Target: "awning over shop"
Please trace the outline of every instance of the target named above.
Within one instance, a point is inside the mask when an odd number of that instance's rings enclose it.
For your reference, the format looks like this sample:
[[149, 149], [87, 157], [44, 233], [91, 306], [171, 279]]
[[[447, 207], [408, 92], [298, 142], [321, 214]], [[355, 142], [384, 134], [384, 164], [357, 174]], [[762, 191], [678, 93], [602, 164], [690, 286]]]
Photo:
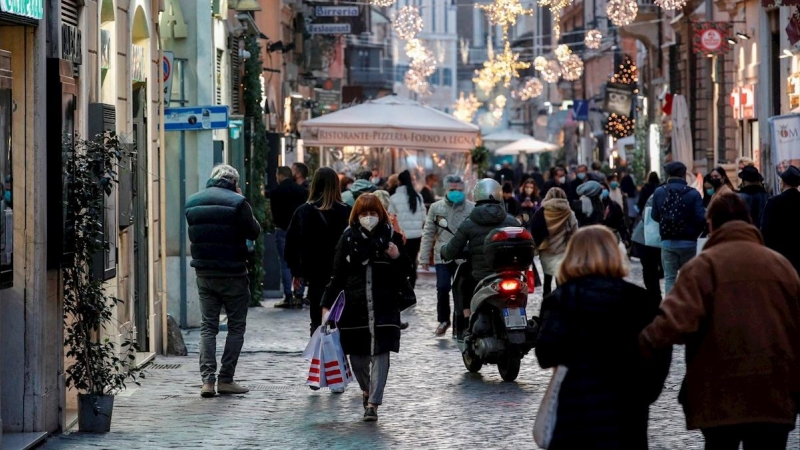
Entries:
[[506, 129], [501, 131], [495, 132], [482, 137], [482, 141], [487, 148], [491, 150], [495, 150], [508, 144], [516, 142], [523, 139], [533, 139], [533, 137], [524, 133]]
[[475, 147], [480, 129], [475, 125], [464, 122], [450, 115], [406, 98], [391, 95], [309, 120], [300, 123], [301, 135], [306, 146], [338, 147], [351, 146], [380, 147], [394, 147], [411, 149], [468, 151]]
[[546, 142], [540, 141], [531, 137], [527, 137], [504, 146], [494, 151], [495, 155], [503, 156], [514, 155], [521, 153], [533, 154], [557, 150], [558, 146]]

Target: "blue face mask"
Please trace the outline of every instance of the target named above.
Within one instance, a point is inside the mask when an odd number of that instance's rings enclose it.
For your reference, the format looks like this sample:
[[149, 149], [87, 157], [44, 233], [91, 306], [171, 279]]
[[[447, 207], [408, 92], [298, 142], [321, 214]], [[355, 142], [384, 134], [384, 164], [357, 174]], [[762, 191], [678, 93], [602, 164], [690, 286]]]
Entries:
[[577, 172], [577, 178], [581, 180], [584, 180], [586, 177], [586, 173], [579, 172], [578, 174]]
[[710, 196], [714, 195], [715, 191], [714, 187], [709, 189], [706, 189], [706, 194]]
[[454, 204], [458, 204], [462, 203], [465, 199], [465, 194], [461, 191], [451, 190], [453, 191], [448, 191], [447, 195], [447, 199]]
[[619, 183], [617, 182], [611, 182], [610, 185], [611, 189], [617, 189], [619, 185]]
[[11, 204], [12, 198], [12, 194], [10, 190], [6, 190], [4, 193], [4, 199], [7, 204]]
[[601, 198], [605, 199], [606, 198], [609, 196], [609, 190], [605, 189], [603, 189], [601, 194]]

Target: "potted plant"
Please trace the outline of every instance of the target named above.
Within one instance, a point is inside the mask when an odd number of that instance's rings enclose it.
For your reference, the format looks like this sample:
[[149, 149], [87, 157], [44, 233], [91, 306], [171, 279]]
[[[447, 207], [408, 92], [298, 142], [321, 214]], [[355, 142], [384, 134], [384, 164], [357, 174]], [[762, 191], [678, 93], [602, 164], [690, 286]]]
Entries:
[[72, 361], [66, 369], [66, 386], [79, 390], [79, 427], [80, 431], [109, 432], [115, 393], [124, 388], [126, 381], [131, 380], [138, 385], [137, 377], [145, 377], [135, 366], [136, 344], [126, 336], [118, 349], [116, 344], [104, 335], [112, 321], [113, 308], [123, 301], [107, 294], [102, 281], [93, 277], [91, 266], [94, 254], [105, 251], [107, 245], [103, 238], [104, 198], [112, 193], [112, 187], [117, 181], [117, 167], [125, 151], [122, 143], [114, 133], [106, 133], [93, 140], [65, 139], [64, 146], [67, 159], [65, 166], [68, 193], [65, 207], [66, 225], [74, 239], [74, 260], [63, 269], [64, 283], [64, 315], [66, 356]]

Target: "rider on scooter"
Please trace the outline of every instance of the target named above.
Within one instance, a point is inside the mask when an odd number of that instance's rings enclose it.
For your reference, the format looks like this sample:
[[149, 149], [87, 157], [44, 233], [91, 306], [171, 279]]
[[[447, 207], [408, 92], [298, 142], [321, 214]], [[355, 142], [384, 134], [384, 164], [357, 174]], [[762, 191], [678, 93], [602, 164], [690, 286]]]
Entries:
[[[520, 223], [517, 219], [506, 213], [503, 203], [502, 188], [498, 182], [489, 178], [484, 178], [477, 183], [473, 190], [473, 198], [476, 204], [469, 216], [458, 228], [453, 238], [441, 248], [441, 255], [443, 260], [455, 260], [464, 247], [468, 245], [472, 267], [472, 281], [464, 283], [463, 292], [472, 293], [477, 283], [493, 273], [486, 261], [484, 254], [484, 241], [487, 235], [494, 229], [505, 227], [519, 227]], [[470, 317], [469, 300], [468, 298], [464, 300], [464, 317]]]

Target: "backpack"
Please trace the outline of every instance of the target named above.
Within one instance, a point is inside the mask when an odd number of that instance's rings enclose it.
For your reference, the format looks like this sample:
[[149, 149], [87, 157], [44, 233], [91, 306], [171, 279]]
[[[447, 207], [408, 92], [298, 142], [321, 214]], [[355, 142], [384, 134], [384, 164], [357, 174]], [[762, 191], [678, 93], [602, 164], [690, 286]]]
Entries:
[[682, 200], [683, 194], [685, 193], [685, 189], [671, 189], [664, 187], [666, 193], [666, 197], [660, 208], [660, 212], [661, 218], [659, 224], [660, 235], [662, 240], [678, 239], [685, 232], [687, 225], [686, 217], [687, 215], [686, 207]]

